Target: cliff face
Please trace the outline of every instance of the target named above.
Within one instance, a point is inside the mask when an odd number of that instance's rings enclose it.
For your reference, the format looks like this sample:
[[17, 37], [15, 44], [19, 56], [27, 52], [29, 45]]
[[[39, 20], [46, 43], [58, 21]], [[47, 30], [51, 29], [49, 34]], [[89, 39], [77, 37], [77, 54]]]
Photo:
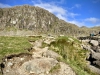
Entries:
[[47, 11], [38, 7], [33, 7], [26, 5], [24, 6], [19, 6], [11, 8], [7, 8], [3, 9], [0, 10], [1, 14], [0, 18], [1, 16], [0, 22], [2, 25], [1, 24], [2, 27], [0, 28], [4, 29], [6, 27], [14, 27], [18, 29], [22, 29], [31, 30], [39, 29], [40, 31], [41, 28], [47, 30], [45, 31], [50, 30], [47, 28], [50, 28], [54, 22], [55, 22], [59, 19], [57, 18], [52, 14], [51, 14]]
[[38, 34], [38, 33], [42, 34], [40, 33], [47, 33], [62, 34], [70, 34], [72, 35], [81, 33], [81, 34], [85, 33], [85, 31], [80, 29], [76, 25], [69, 23], [66, 22], [57, 18], [56, 16], [46, 10], [42, 9], [43, 8], [33, 6], [25, 5], [23, 6], [18, 6], [10, 8], [0, 8], [0, 31], [9, 31], [13, 30], [11, 31], [20, 30], [31, 30], [33, 32]]

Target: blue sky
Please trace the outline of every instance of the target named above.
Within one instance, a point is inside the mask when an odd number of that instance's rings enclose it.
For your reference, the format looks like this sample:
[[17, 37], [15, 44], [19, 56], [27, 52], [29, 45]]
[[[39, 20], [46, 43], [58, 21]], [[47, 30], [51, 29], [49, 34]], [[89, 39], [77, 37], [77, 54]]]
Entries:
[[10, 7], [20, 5], [28, 4], [34, 6], [38, 6], [43, 8], [49, 11], [54, 14], [59, 18], [65, 20], [67, 22], [69, 22], [75, 24], [79, 26], [88, 26], [86, 27], [100, 26], [100, 0], [0, 0], [0, 8]]

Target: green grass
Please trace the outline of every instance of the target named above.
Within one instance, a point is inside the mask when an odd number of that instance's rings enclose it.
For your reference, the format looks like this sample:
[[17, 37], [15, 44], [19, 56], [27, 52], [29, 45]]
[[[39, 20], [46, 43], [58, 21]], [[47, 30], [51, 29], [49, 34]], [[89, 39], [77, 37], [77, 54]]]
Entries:
[[24, 49], [29, 48], [32, 46], [29, 42], [28, 39], [29, 41], [29, 37], [10, 37], [4, 36], [0, 36], [0, 62], [2, 58], [6, 55], [14, 54], [21, 53], [21, 52], [24, 53], [28, 52], [28, 51]]
[[[93, 73], [87, 68], [86, 64], [86, 62], [85, 58], [86, 60], [86, 55], [87, 51], [86, 50], [82, 50], [80, 47], [80, 42], [78, 40], [71, 37], [70, 38], [71, 38], [75, 41], [69, 41], [68, 37], [69, 39], [69, 37], [65, 36], [61, 37], [58, 37], [55, 42], [54, 40], [50, 45], [46, 45], [47, 46], [49, 46], [50, 50], [52, 50], [56, 52], [62, 56], [62, 58], [58, 58], [57, 60], [62, 61], [69, 64], [77, 74], [78, 75], [98, 75]], [[7, 55], [21, 53], [25, 53], [29, 52], [26, 50], [24, 50], [33, 46], [28, 42], [31, 41], [35, 41], [41, 38], [39, 37], [14, 37], [0, 36], [0, 61], [1, 63], [2, 58]], [[61, 67], [58, 65], [56, 65], [56, 66], [52, 68], [50, 72], [54, 72]], [[45, 43], [44, 45], [45, 47]]]
[[[32, 46], [29, 42], [30, 41], [35, 41], [41, 38], [41, 37], [36, 36], [38, 37], [17, 37], [13, 36], [15, 37], [5, 36], [0, 36], [0, 62], [2, 62], [2, 58], [5, 56], [13, 54], [24, 53], [29, 53], [26, 49], [33, 47]], [[0, 74], [1, 75], [1, 72]]]
[[57, 64], [52, 68], [51, 69], [49, 72], [52, 73], [57, 72], [61, 67], [59, 63]]
[[[56, 52], [62, 56], [63, 57], [56, 60], [62, 61], [69, 64], [73, 69], [76, 73], [78, 75], [98, 75], [94, 73], [93, 73], [87, 68], [86, 63], [86, 55], [87, 51], [86, 50], [82, 50], [80, 46], [81, 42], [76, 39], [71, 37], [64, 36], [62, 37], [58, 37], [54, 43], [53, 41], [50, 45], [50, 49]], [[69, 38], [71, 38], [75, 41], [69, 41], [68, 37]]]

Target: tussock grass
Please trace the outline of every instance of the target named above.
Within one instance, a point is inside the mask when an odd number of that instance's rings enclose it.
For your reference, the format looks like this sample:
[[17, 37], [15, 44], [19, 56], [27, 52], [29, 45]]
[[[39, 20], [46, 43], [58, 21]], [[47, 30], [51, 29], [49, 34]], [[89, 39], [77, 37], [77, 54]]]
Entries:
[[[62, 61], [69, 64], [73, 69], [76, 73], [78, 75], [95, 75], [97, 74], [93, 73], [87, 68], [86, 63], [86, 55], [87, 51], [86, 50], [82, 50], [80, 46], [81, 42], [74, 38], [65, 36], [61, 36], [63, 37], [58, 37], [55, 42], [54, 40], [50, 45], [50, 49], [56, 52], [62, 56], [62, 58], [58, 58], [57, 60]], [[74, 40], [75, 41], [71, 41], [67, 38], [70, 38]]]

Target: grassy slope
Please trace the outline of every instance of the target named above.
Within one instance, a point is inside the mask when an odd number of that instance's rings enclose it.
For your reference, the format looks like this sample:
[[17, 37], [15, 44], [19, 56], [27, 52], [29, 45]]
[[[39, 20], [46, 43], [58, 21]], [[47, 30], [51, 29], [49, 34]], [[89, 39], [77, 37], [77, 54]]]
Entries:
[[78, 41], [78, 40], [71, 37], [70, 38], [74, 39], [74, 41], [72, 41], [68, 39], [70, 37], [62, 36], [64, 37], [58, 37], [56, 40], [56, 42], [52, 42], [50, 46], [50, 49], [58, 53], [62, 56], [62, 58], [58, 58], [59, 61], [62, 61], [69, 64], [77, 74], [78, 75], [98, 75], [94, 73], [93, 73], [87, 68], [86, 64], [86, 60], [84, 59], [86, 59], [86, 55], [87, 51], [86, 50], [82, 50], [80, 46], [81, 42]]
[[[29, 47], [33, 47], [32, 46], [29, 42], [30, 41], [34, 41], [40, 38], [41, 37], [14, 37], [4, 36], [0, 36], [0, 62], [1, 62], [3, 57], [11, 54], [25, 53], [29, 52], [25, 49], [31, 48]], [[0, 73], [0, 75], [1, 75], [1, 74]]]
[[7, 37], [1, 36], [0, 39], [0, 62], [2, 58], [2, 57], [6, 55], [18, 53], [24, 52], [23, 53], [28, 51], [24, 49], [27, 48], [31, 47], [31, 45], [28, 41], [29, 38], [25, 37]]
[[[61, 58], [56, 59], [59, 61], [62, 61], [69, 64], [78, 75], [97, 75], [93, 73], [88, 69], [87, 70], [85, 58], [86, 58], [86, 53], [87, 51], [82, 50], [80, 47], [80, 42], [77, 40], [73, 38], [75, 40], [73, 41], [69, 40], [67, 36], [66, 38], [65, 36], [63, 37], [58, 37], [55, 42], [53, 42], [49, 45], [50, 49], [58, 53], [63, 57]], [[26, 52], [28, 51], [23, 49], [27, 48], [30, 48], [31, 46], [31, 44], [27, 41], [30, 40], [36, 40], [39, 38], [35, 37], [37, 38], [29, 37], [6, 37], [2, 36], [1, 38], [0, 36], [0, 62], [3, 56], [4, 57], [6, 55], [18, 53], [25, 52]]]

